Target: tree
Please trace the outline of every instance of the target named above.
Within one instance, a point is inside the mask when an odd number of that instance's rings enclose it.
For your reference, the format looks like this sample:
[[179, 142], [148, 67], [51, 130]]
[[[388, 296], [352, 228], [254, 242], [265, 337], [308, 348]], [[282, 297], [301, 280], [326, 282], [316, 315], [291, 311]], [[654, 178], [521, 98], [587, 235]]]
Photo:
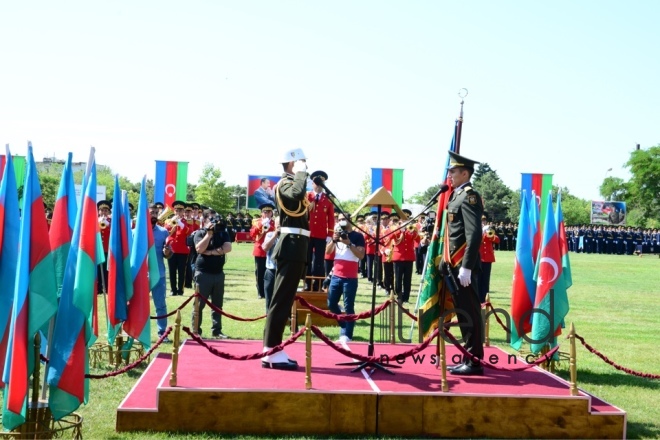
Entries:
[[647, 227], [651, 224], [657, 224], [660, 214], [660, 144], [647, 150], [639, 149], [632, 152], [630, 158], [625, 165], [630, 170], [632, 177], [626, 186], [628, 191], [624, 200], [628, 203], [630, 209], [638, 210], [640, 214], [639, 222], [636, 226]]
[[599, 189], [599, 193], [605, 200], [610, 201], [616, 201], [625, 200], [628, 194], [627, 186], [623, 179], [616, 177], [606, 177], [603, 182]]
[[560, 187], [553, 184], [552, 193], [553, 202], [557, 202], [557, 194], [561, 191], [562, 211], [565, 225], [591, 224], [591, 203], [592, 201], [578, 198], [570, 193], [569, 189], [565, 187]]
[[231, 190], [221, 179], [222, 174], [220, 170], [216, 168], [210, 163], [206, 163], [203, 168], [198, 184], [194, 189], [194, 194], [198, 203], [208, 206], [219, 212], [223, 212], [230, 211], [234, 205], [235, 199]]
[[473, 180], [473, 186], [480, 194], [484, 203], [484, 210], [490, 220], [495, 222], [506, 221], [517, 221], [517, 218], [511, 219], [509, 216], [509, 207], [514, 204], [519, 202], [519, 198], [515, 198], [515, 193], [505, 185], [495, 171], [489, 171], [481, 176], [479, 180]]
[[489, 164], [484, 162], [479, 164], [472, 177], [472, 182], [475, 183], [480, 180], [483, 176], [489, 173], [496, 173], [496, 171], [491, 169], [490, 165]]

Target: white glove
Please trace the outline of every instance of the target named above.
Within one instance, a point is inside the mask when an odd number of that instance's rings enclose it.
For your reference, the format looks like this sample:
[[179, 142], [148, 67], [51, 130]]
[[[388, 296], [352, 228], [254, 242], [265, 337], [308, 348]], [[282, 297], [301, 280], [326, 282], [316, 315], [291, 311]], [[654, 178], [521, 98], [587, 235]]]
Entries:
[[180, 220], [182, 219], [178, 219], [177, 221], [177, 225], [181, 228], [185, 227], [184, 226], [184, 223]]
[[471, 270], [463, 267], [462, 266], [459, 270], [458, 278], [460, 283], [463, 287], [468, 287], [471, 283]]
[[301, 160], [297, 160], [292, 168], [292, 170], [294, 174], [298, 172], [306, 172], [307, 170], [307, 166], [305, 161]]
[[269, 228], [270, 224], [270, 219], [268, 218], [264, 218], [266, 219], [262, 220], [262, 224], [263, 228]]
[[326, 244], [328, 244], [332, 241], [332, 237], [327, 237], [326, 240]]

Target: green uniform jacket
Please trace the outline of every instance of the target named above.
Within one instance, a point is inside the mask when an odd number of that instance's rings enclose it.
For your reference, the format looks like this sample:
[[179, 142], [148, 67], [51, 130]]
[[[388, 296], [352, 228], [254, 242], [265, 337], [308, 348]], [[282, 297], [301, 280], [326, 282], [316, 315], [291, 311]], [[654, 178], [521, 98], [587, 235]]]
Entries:
[[[306, 192], [307, 173], [303, 172], [299, 172], [294, 175], [285, 174], [278, 184], [278, 197], [280, 220], [280, 227], [300, 228], [309, 231], [309, 223], [307, 209], [303, 203], [306, 199], [307, 191]], [[275, 246], [272, 257], [276, 260], [283, 259], [294, 262], [306, 263], [309, 243], [309, 238], [303, 235], [295, 234], [281, 234], [280, 238]], [[302, 216], [290, 216], [284, 211], [302, 212]]]
[[467, 269], [474, 270], [480, 268], [480, 256], [479, 251], [482, 237], [481, 220], [483, 212], [483, 205], [481, 197], [472, 187], [470, 182], [454, 191], [448, 203], [447, 210], [447, 223], [449, 238], [449, 251], [451, 255], [465, 243], [466, 248], [461, 266]]

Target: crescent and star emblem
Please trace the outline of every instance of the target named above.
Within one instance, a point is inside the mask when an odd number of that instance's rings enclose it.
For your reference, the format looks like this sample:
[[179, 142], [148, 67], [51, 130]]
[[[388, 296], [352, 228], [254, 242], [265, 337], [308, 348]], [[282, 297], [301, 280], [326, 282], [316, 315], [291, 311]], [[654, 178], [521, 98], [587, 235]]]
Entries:
[[552, 259], [553, 258], [544, 257], [540, 259], [541, 264], [546, 263], [550, 265], [553, 269], [554, 273], [552, 277], [548, 282], [551, 283], [556, 279], [559, 273], [557, 262]]
[[[167, 196], [172, 196], [175, 194], [176, 190], [176, 189], [175, 185], [171, 184], [167, 184], [165, 187], [165, 192]], [[171, 187], [171, 193], [169, 190]]]

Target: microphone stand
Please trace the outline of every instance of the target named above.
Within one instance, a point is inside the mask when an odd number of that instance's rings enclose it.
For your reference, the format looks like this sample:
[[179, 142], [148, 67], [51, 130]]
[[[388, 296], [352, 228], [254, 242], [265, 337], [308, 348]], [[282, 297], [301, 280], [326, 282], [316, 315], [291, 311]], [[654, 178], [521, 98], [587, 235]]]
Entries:
[[[375, 276], [372, 277], [372, 293], [370, 325], [370, 330], [368, 348], [368, 356], [373, 357], [375, 352], [374, 341], [375, 315], [375, 305], [377, 289], [377, 282], [381, 269], [381, 264], [378, 264]], [[381, 363], [374, 361], [368, 361], [364, 362], [358, 361], [337, 363], [336, 365], [341, 365], [356, 366], [351, 372], [357, 372], [367, 368], [377, 369], [385, 372], [389, 374], [394, 375], [390, 368], [402, 368], [398, 365], [387, 365], [387, 367]], [[325, 185], [321, 180], [317, 184], [323, 188], [329, 196], [330, 200], [337, 210], [346, 216], [344, 212], [335, 201], [336, 197]], [[375, 241], [375, 255], [379, 254], [380, 228], [380, 221], [376, 222]], [[382, 205], [378, 203], [377, 208], [378, 219], [380, 219], [382, 209]]]

